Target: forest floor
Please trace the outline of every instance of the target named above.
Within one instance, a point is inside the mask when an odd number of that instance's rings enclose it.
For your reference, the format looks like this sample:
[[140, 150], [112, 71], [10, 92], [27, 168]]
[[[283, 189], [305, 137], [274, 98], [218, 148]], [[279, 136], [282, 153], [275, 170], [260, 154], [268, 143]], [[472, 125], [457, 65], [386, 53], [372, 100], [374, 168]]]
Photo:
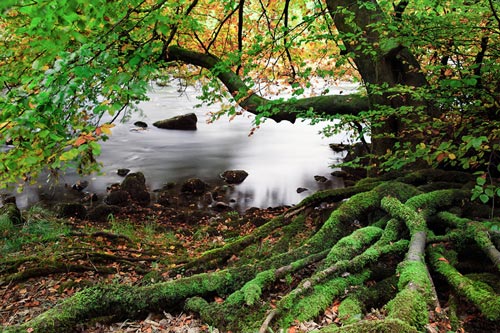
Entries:
[[[100, 283], [115, 283], [135, 285], [144, 285], [180, 277], [171, 275], [172, 269], [189, 259], [198, 256], [205, 251], [223, 245], [233, 238], [249, 234], [259, 225], [284, 211], [285, 207], [251, 210], [243, 216], [234, 211], [215, 214], [211, 213], [198, 214], [196, 221], [180, 222], [178, 217], [171, 222], [160, 206], [153, 206], [148, 208], [134, 207], [133, 213], [109, 217], [107, 222], [100, 223], [74, 219], [58, 219], [47, 211], [34, 206], [27, 214], [25, 225], [16, 230], [0, 229], [0, 251], [2, 259], [0, 263], [0, 322], [2, 326], [9, 326], [25, 322], [39, 315], [64, 299], [87, 287]], [[217, 332], [187, 313], [165, 313], [150, 314], [142, 320], [128, 320], [117, 323], [109, 323], [103, 318], [79, 328], [81, 332]], [[275, 241], [271, 235], [262, 241], [260, 251], [266, 251], [265, 244]]]
[[[270, 219], [287, 211], [287, 207], [248, 210], [244, 215], [235, 211], [199, 213], [194, 220], [183, 222], [176, 218], [171, 220], [160, 206], [153, 205], [147, 208], [136, 207], [128, 214], [110, 215], [107, 222], [94, 222], [72, 219], [59, 219], [46, 210], [36, 207], [25, 213], [25, 224], [14, 229], [0, 227], [0, 318], [1, 326], [10, 326], [28, 321], [84, 288], [98, 284], [115, 284], [144, 285], [183, 277], [182, 264], [189, 259], [200, 256], [203, 252], [223, 245], [238, 237], [250, 234], [254, 229]], [[220, 331], [202, 322], [194, 315], [182, 312], [172, 313], [150, 313], [146, 318], [112, 322], [107, 317], [99, 317], [94, 321], [80, 325], [77, 332], [182, 332], [191, 333]], [[338, 321], [337, 310], [340, 300], [335, 300], [325, 312], [313, 321], [301, 323], [289, 328], [288, 332], [308, 332]], [[273, 233], [262, 239], [254, 250], [264, 256], [278, 239]], [[480, 325], [478, 313], [473, 309], [469, 309], [461, 320], [464, 325], [469, 322]], [[435, 332], [448, 332], [449, 323], [435, 321]], [[278, 301], [281, 290], [271, 290], [266, 297]], [[310, 219], [308, 228], [312, 234], [319, 227]], [[227, 262], [238, 262], [240, 257], [232, 256]], [[282, 288], [291, 289], [294, 283], [289, 281]], [[369, 315], [376, 319], [379, 310], [373, 310]], [[214, 302], [224, 302], [216, 296]], [[469, 332], [483, 332], [480, 328]]]

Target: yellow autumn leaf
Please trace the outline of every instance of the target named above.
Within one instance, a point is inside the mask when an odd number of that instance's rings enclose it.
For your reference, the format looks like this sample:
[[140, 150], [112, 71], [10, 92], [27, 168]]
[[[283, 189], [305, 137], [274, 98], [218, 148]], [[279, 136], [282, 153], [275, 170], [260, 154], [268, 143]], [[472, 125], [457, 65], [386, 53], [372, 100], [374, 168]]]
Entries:
[[456, 159], [456, 155], [452, 153], [450, 153], [449, 152], [448, 157], [450, 160], [455, 160]]
[[111, 135], [111, 128], [112, 128], [116, 125], [112, 124], [104, 124], [100, 126], [102, 132], [108, 135]]

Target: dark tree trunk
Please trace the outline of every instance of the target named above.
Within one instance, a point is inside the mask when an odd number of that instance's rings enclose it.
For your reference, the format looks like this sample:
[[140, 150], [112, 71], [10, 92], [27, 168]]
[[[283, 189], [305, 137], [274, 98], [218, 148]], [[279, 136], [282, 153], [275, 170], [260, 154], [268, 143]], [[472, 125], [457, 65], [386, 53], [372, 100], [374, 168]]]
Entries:
[[[373, 27], [385, 22], [389, 23], [389, 19], [383, 12], [375, 0], [362, 1], [358, 0], [326, 0], [327, 5], [336, 27], [340, 34], [347, 52], [351, 54], [362, 79], [366, 85], [371, 107], [378, 105], [385, 105], [396, 108], [406, 105], [418, 105], [422, 102], [411, 101], [409, 96], [401, 96], [390, 98], [386, 95], [373, 94], [373, 87], [386, 83], [390, 87], [401, 85], [419, 87], [427, 85], [426, 77], [420, 72], [420, 67], [414, 56], [402, 45], [395, 43], [392, 49], [382, 49], [383, 42], [389, 40], [391, 36], [382, 36]], [[384, 155], [393, 145], [401, 133], [402, 125], [398, 117], [389, 117], [383, 126], [372, 129], [372, 152], [376, 155]], [[352, 40], [352, 36], [361, 34], [359, 38]], [[357, 47], [364, 44], [373, 49], [367, 50], [367, 47]]]

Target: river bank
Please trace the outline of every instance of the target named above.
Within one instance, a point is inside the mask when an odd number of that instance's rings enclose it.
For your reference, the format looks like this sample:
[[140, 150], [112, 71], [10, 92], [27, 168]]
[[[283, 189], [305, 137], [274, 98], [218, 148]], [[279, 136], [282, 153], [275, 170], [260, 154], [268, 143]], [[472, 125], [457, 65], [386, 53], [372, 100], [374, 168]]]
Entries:
[[[195, 177], [214, 184], [220, 181], [219, 174], [228, 169], [242, 169], [248, 172], [248, 178], [235, 189], [234, 197], [241, 209], [295, 204], [309, 194], [321, 189], [342, 186], [342, 182], [331, 176], [331, 165], [337, 164], [345, 154], [332, 151], [329, 147], [330, 142], [347, 142], [346, 135], [342, 135], [326, 138], [317, 133], [327, 124], [310, 125], [300, 122], [295, 123], [267, 121], [249, 135], [254, 127], [253, 116], [244, 114], [233, 119], [224, 117], [210, 124], [210, 113], [220, 111], [221, 105], [197, 107], [198, 101], [195, 96], [200, 92], [194, 87], [188, 87], [181, 94], [174, 85], [163, 87], [151, 85], [150, 100], [138, 105], [140, 112], [125, 114], [122, 120], [116, 122], [109, 140], [102, 143], [102, 153], [98, 160], [103, 165], [101, 173], [83, 177], [70, 170], [60, 174], [59, 183], [41, 178], [36, 186], [27, 186], [22, 193], [15, 193], [15, 189], [10, 193], [15, 194], [19, 208], [25, 209], [41, 201], [50, 202], [64, 202], [69, 195], [65, 188], [79, 182], [88, 182], [86, 191], [102, 196], [110, 185], [124, 179], [116, 173], [118, 169], [126, 168], [134, 172], [141, 172], [145, 175], [148, 188], [152, 191], [160, 189], [167, 183], [179, 183]], [[194, 111], [198, 119], [196, 131], [164, 130], [151, 125], [156, 121]], [[327, 182], [317, 182], [313, 176], [327, 177]], [[343, 90], [355, 89], [355, 85], [339, 86]], [[142, 121], [147, 127], [135, 126], [136, 121]], [[306, 188], [310, 191], [297, 193], [296, 188]]]

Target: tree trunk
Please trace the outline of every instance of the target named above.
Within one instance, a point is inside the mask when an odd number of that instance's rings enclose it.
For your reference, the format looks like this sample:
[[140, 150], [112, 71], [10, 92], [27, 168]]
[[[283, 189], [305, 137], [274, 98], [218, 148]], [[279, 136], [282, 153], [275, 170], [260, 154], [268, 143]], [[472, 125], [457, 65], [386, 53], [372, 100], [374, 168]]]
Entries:
[[[409, 96], [401, 95], [397, 97], [388, 98], [387, 94], [374, 94], [374, 88], [384, 84], [390, 87], [401, 85], [419, 87], [427, 85], [426, 77], [419, 71], [420, 67], [417, 61], [407, 48], [400, 44], [394, 39], [394, 43], [390, 43], [393, 36], [389, 35], [382, 36], [378, 30], [381, 24], [389, 24], [390, 20], [383, 12], [376, 0], [359, 1], [355, 0], [326, 0], [327, 5], [336, 27], [340, 34], [347, 52], [351, 54], [362, 79], [366, 86], [370, 102], [372, 108], [381, 105], [397, 108], [405, 105], [416, 106], [422, 104], [411, 100]], [[372, 153], [378, 156], [386, 154], [388, 149], [391, 149], [403, 129], [400, 120], [397, 116], [387, 117], [383, 126], [372, 128]], [[391, 48], [381, 46], [383, 45], [392, 45]]]

